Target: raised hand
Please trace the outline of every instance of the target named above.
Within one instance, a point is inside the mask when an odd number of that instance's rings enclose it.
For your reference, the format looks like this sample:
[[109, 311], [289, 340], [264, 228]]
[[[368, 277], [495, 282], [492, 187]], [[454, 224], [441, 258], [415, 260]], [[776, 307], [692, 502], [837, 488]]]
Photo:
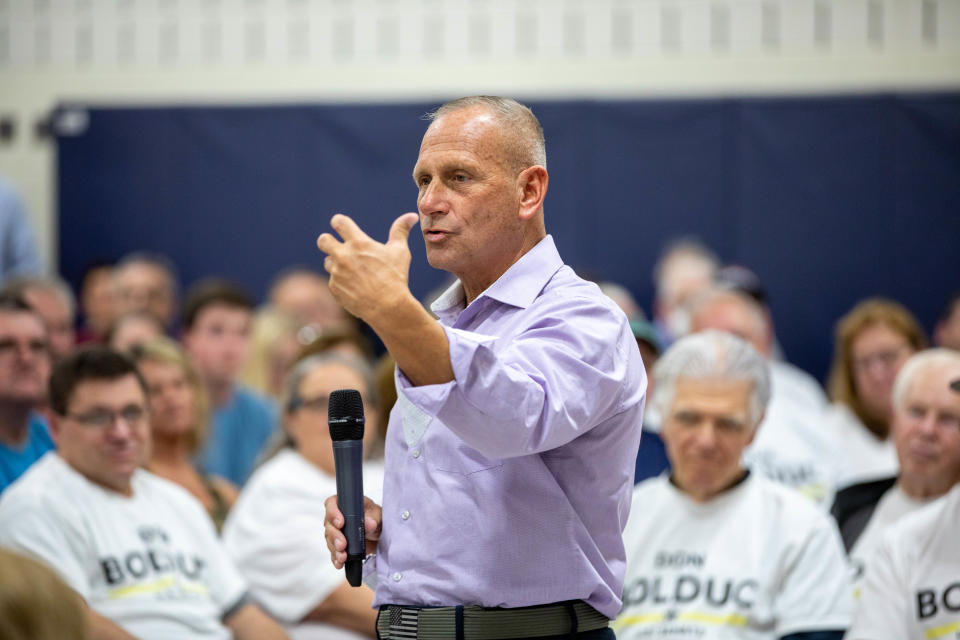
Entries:
[[377, 318], [389, 312], [401, 297], [409, 296], [408, 280], [411, 255], [407, 242], [411, 228], [418, 222], [418, 214], [406, 213], [396, 219], [391, 226], [387, 242], [379, 243], [371, 238], [348, 216], [341, 214], [333, 215], [330, 227], [340, 235], [341, 241], [329, 233], [322, 233], [317, 240], [317, 247], [326, 254], [324, 267], [330, 275], [330, 290], [341, 305], [354, 315], [374, 324]]

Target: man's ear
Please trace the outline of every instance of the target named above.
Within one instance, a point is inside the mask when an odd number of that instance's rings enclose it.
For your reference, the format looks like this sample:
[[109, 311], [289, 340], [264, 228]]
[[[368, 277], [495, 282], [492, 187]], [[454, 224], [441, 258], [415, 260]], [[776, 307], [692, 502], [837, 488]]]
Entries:
[[548, 174], [545, 168], [535, 164], [521, 172], [518, 177], [518, 187], [520, 191], [520, 202], [519, 215], [522, 220], [528, 220], [541, 211], [547, 190], [548, 182]]

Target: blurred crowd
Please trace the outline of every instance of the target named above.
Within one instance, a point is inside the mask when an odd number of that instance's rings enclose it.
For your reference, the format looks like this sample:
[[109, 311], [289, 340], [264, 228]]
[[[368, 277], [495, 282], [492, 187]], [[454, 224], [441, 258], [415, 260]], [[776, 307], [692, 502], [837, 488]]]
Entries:
[[[137, 251], [115, 262], [90, 265], [77, 292], [57, 276], [12, 274], [0, 288], [0, 499], [0, 546], [41, 559], [56, 572], [4, 551], [0, 563], [18, 563], [47, 582], [61, 579], [88, 602], [105, 601], [103, 628], [138, 629], [148, 637], [152, 625], [132, 603], [138, 590], [180, 588], [174, 616], [196, 621], [197, 637], [216, 637], [227, 628], [238, 637], [351, 638], [375, 636], [371, 589], [351, 589], [331, 565], [322, 534], [324, 499], [337, 491], [326, 410], [329, 392], [343, 387], [361, 390], [366, 413], [364, 490], [376, 500], [382, 491], [382, 451], [388, 415], [396, 398], [393, 361], [333, 299], [322, 272], [297, 266], [278, 274], [261, 306], [241, 286], [222, 279], [204, 279], [181, 292], [176, 267], [163, 255]], [[627, 533], [628, 571], [621, 638], [650, 623], [642, 608], [656, 599], [651, 577], [665, 564], [696, 565], [698, 552], [683, 550], [679, 534], [658, 553], [650, 544], [669, 524], [649, 514], [661, 502], [666, 513], [679, 513], [663, 478], [688, 478], [685, 487], [728, 481], [741, 468], [776, 485], [803, 503], [798, 516], [748, 531], [725, 531], [729, 545], [769, 533], [783, 541], [792, 529], [811, 558], [804, 570], [836, 599], [842, 590], [860, 604], [865, 568], [895, 521], [950, 491], [960, 480], [960, 395], [948, 387], [960, 374], [960, 294], [945, 302], [930, 344], [917, 319], [894, 299], [864, 299], [836, 321], [833, 362], [826, 387], [783, 357], [762, 282], [746, 266], [721, 264], [711, 250], [689, 239], [668, 246], [654, 271], [656, 294], [650, 315], [616, 282], [596, 282], [629, 316], [650, 384], [636, 467], [637, 500]], [[701, 354], [749, 346], [766, 374], [767, 397], [743, 396], [751, 425], [740, 442], [717, 431], [694, 438], [676, 426], [691, 417], [677, 408], [690, 387], [690, 373], [656, 371], [658, 359], [680, 349], [691, 334], [714, 336], [737, 336], [737, 344], [700, 343]], [[137, 512], [115, 514], [104, 490], [150, 498]], [[797, 613], [802, 623], [823, 614], [826, 628], [848, 627], [850, 613]], [[684, 601], [684, 588], [708, 594], [696, 573], [664, 598]], [[141, 524], [151, 512], [173, 514], [162, 532]], [[31, 635], [1, 637], [42, 637], [51, 621], [40, 616]], [[94, 574], [75, 557], [85, 553], [95, 554]], [[0, 591], [23, 589], [4, 572]], [[695, 529], [696, 518], [675, 523], [679, 532]], [[728, 575], [727, 595], [737, 590], [737, 575]], [[154, 479], [167, 479], [183, 490], [174, 493]], [[188, 502], [209, 519], [200, 523]], [[762, 494], [756, 504], [780, 500]]]

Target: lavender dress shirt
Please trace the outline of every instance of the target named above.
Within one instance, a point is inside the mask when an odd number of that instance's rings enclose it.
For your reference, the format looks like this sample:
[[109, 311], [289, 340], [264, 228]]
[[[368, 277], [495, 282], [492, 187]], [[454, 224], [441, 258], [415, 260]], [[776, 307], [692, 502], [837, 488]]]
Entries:
[[466, 308], [461, 284], [454, 284], [433, 306], [448, 337], [455, 381], [416, 387], [398, 370], [396, 377], [399, 399], [391, 414], [387, 436], [382, 533], [375, 562], [376, 590], [374, 605], [393, 604], [422, 606], [479, 605], [491, 607], [515, 607], [582, 599], [612, 619], [619, 612], [626, 565], [622, 533], [629, 512], [635, 460], [640, 437], [646, 382], [638, 349], [623, 312], [593, 284], [582, 280], [563, 262], [548, 235]]

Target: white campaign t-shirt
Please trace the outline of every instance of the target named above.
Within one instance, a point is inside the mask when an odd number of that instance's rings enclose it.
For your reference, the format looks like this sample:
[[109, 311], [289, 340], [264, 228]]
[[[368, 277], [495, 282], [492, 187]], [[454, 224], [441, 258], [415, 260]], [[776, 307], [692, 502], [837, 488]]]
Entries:
[[833, 521], [806, 498], [753, 473], [743, 482], [704, 504], [693, 501], [663, 476], [642, 482], [635, 488], [630, 515], [624, 534], [627, 562], [622, 610], [614, 625], [619, 640], [670, 638], [676, 640], [711, 638], [717, 639], [772, 640], [795, 632], [844, 629], [848, 626], [853, 605], [841, 539]]
[[[324, 535], [325, 500], [336, 493], [336, 480], [291, 449], [284, 449], [254, 472], [228, 516], [223, 532], [223, 540], [229, 554], [250, 584], [252, 598], [273, 616], [288, 626], [288, 631], [294, 640], [353, 640], [363, 636], [339, 628], [317, 623], [295, 624], [345, 582], [345, 575], [332, 566]], [[364, 494], [380, 504], [382, 495], [383, 473], [381, 464], [364, 463], [363, 476]]]
[[0, 545], [38, 558], [50, 566], [98, 612], [138, 637], [154, 640], [210, 639], [227, 640], [233, 636], [221, 623], [221, 616], [241, 601], [247, 586], [219, 543], [212, 522], [200, 503], [178, 486], [141, 469], [132, 474], [132, 496], [128, 497], [92, 483], [53, 452], [46, 454], [0, 497]]
[[846, 637], [853, 640], [953, 640], [960, 637], [960, 485], [956, 485], [948, 494], [890, 526], [873, 555], [869, 558], [855, 620]]
[[894, 523], [906, 515], [916, 511], [929, 504], [931, 500], [923, 500], [912, 498], [904, 493], [898, 483], [883, 494], [878, 503], [865, 528], [849, 552], [855, 598], [859, 598], [863, 576], [867, 561], [874, 552], [887, 529]]
[[838, 470], [836, 466], [836, 443], [819, 423], [823, 420], [823, 404], [800, 404], [781, 392], [775, 381], [772, 396], [753, 442], [744, 453], [743, 464], [761, 475], [798, 491], [818, 504], [823, 511], [828, 511], [834, 499]]
[[864, 425], [849, 408], [841, 404], [832, 404], [826, 409], [822, 426], [839, 445], [832, 453], [833, 464], [838, 470], [837, 491], [852, 485], [897, 476], [899, 469], [899, 465], [894, 444], [891, 438], [880, 440]]

